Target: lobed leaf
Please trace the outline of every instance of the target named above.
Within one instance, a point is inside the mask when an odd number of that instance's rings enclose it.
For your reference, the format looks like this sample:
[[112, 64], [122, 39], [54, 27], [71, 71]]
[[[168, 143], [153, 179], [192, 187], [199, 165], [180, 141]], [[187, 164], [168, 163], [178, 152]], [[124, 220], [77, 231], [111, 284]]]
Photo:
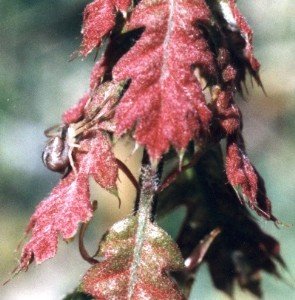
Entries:
[[87, 5], [84, 11], [83, 16], [83, 24], [81, 33], [83, 34], [83, 38], [80, 52], [83, 56], [87, 56], [94, 48], [99, 46], [103, 38], [108, 35], [115, 25], [116, 8], [117, 9], [123, 12], [126, 12], [131, 2], [130, 0], [96, 0], [91, 3]]
[[[159, 201], [159, 208], [171, 209], [182, 204], [187, 205], [187, 213], [178, 241], [181, 250], [186, 259], [186, 270], [179, 275], [186, 274], [183, 279], [186, 289], [190, 290], [192, 281], [191, 276], [203, 258], [208, 262], [215, 286], [231, 295], [234, 280], [254, 294], [261, 296], [259, 271], [264, 270], [278, 276], [274, 260], [284, 265], [279, 253], [279, 245], [274, 239], [263, 232], [237, 200], [245, 202], [260, 215], [275, 221], [262, 179], [247, 157], [241, 134], [241, 114], [233, 99], [236, 90], [240, 91], [247, 70], [262, 87], [258, 74], [260, 66], [253, 53], [252, 31], [237, 7], [234, 0], [147, 0], [135, 1], [133, 10], [129, 10], [130, 0], [96, 0], [86, 6], [83, 16], [81, 55], [86, 56], [106, 38], [110, 35], [106, 50], [91, 72], [90, 90], [78, 103], [63, 114], [63, 122], [68, 125], [79, 125], [82, 120], [92, 120], [87, 128], [76, 126], [80, 130], [77, 140], [80, 149], [74, 149], [73, 154], [77, 175], [72, 171], [54, 188], [48, 198], [42, 201], [31, 218], [27, 231], [32, 234], [28, 243], [24, 246], [18, 270], [26, 269], [34, 259], [38, 264], [54, 256], [57, 250], [58, 236], [68, 240], [75, 235], [79, 222], [89, 222], [93, 211], [89, 198], [89, 175], [104, 188], [111, 190], [115, 189], [118, 175], [118, 163], [112, 152], [110, 138], [106, 132], [116, 132], [119, 136], [134, 129], [134, 137], [138, 143], [144, 146], [153, 162], [158, 162], [171, 146], [181, 153], [188, 145], [191, 140], [202, 141], [206, 138], [215, 143], [227, 135], [226, 180], [220, 149], [206, 152], [202, 148], [202, 156], [194, 157], [201, 160], [181, 187], [176, 181], [173, 195], [164, 203]], [[80, 288], [97, 299], [184, 299], [168, 272], [183, 269], [183, 260], [178, 248], [166, 232], [149, 221], [151, 216], [145, 216], [145, 225], [138, 216], [128, 218], [115, 224], [102, 240], [97, 256], [101, 262], [92, 267], [85, 275]], [[181, 168], [170, 176], [160, 188], [165, 188], [181, 173]], [[223, 232], [214, 240], [220, 229], [200, 243], [200, 239], [218, 226]], [[207, 100], [201, 85], [204, 81], [209, 88]], [[86, 294], [77, 293], [72, 296], [87, 298]], [[183, 169], [193, 165], [191, 160]], [[227, 179], [236, 192], [227, 184]], [[120, 101], [122, 92], [126, 89], [125, 93]]]
[[230, 8], [231, 12], [232, 15], [235, 21], [235, 25], [240, 31], [244, 39], [246, 44], [244, 50], [244, 56], [245, 58], [249, 63], [251, 67], [254, 72], [258, 72], [260, 65], [257, 59], [255, 58], [253, 50], [253, 32], [246, 20], [237, 7], [236, 2], [236, 0], [222, 0], [221, 2], [227, 3]]
[[[177, 246], [166, 232], [151, 222], [148, 223], [143, 239], [143, 245], [140, 253], [134, 253], [138, 221], [138, 217], [130, 217], [113, 225], [102, 241], [97, 256], [102, 261], [88, 270], [84, 277], [80, 288], [85, 292], [92, 295], [96, 299], [139, 299], [183, 299], [183, 296], [167, 273], [169, 271], [182, 269], [183, 265], [183, 260]], [[136, 272], [133, 272], [135, 267]]]
[[24, 245], [18, 270], [26, 269], [30, 263], [34, 260], [39, 263], [51, 258], [56, 254], [59, 234], [64, 239], [70, 239], [76, 234], [79, 223], [84, 223], [89, 221], [92, 216], [92, 207], [90, 202], [89, 185], [89, 176], [93, 176], [96, 182], [105, 188], [111, 190], [116, 189], [116, 181], [118, 177], [118, 168], [115, 157], [112, 152], [110, 142], [107, 136], [97, 130], [95, 133], [88, 133], [80, 143], [81, 149], [76, 155], [77, 171], [77, 175], [72, 171], [63, 179], [59, 183], [52, 191], [49, 196], [39, 204], [31, 218], [27, 229], [27, 233], [32, 233], [29, 242]]
[[155, 160], [159, 160], [163, 153], [167, 152], [171, 144], [179, 151], [185, 149], [190, 140], [197, 138], [207, 131], [211, 117], [211, 113], [207, 107], [201, 86], [194, 74], [194, 66], [199, 66], [204, 72], [211, 75], [215, 73], [214, 58], [200, 29], [196, 26], [196, 22], [210, 22], [210, 12], [204, 1], [187, 0], [183, 1], [177, 0], [161, 0], [153, 1], [143, 0], [137, 5], [132, 13], [130, 21], [127, 25], [127, 30], [132, 30], [143, 27], [146, 29], [136, 43], [119, 61], [113, 70], [114, 81], [131, 79], [131, 84], [121, 100], [116, 112], [117, 133], [121, 134], [135, 127], [135, 140], [146, 147], [151, 157]]
[[89, 188], [88, 179], [84, 174], [76, 176], [71, 174], [63, 180], [54, 188], [49, 196], [39, 204], [31, 218], [27, 229], [27, 233], [31, 232], [32, 234], [28, 243], [23, 247], [19, 269], [27, 269], [28, 265], [34, 260], [38, 263], [40, 263], [55, 256], [57, 250], [58, 238], [59, 234], [64, 239], [70, 239], [75, 235], [79, 223], [89, 221], [92, 216], [92, 207], [89, 198]]
[[115, 12], [113, 2], [112, 0], [106, 0], [108, 1], [100, 0], [96, 0], [91, 3], [87, 5], [83, 13], [83, 24], [81, 33], [83, 34], [83, 38], [80, 53], [86, 57], [95, 47], [99, 46], [101, 42], [103, 37], [107, 35], [115, 25]]

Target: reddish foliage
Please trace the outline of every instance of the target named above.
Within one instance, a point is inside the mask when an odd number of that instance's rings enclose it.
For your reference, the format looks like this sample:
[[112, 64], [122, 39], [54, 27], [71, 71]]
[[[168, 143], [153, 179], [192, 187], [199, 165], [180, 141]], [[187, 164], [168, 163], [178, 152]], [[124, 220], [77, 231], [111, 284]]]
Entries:
[[[135, 300], [146, 299], [161, 299], [165, 300], [174, 299], [183, 299], [183, 297], [175, 284], [167, 275], [167, 271], [172, 270], [178, 270], [183, 268], [183, 260], [179, 251], [174, 242], [164, 230], [151, 223], [148, 224], [144, 237], [144, 241], [142, 250], [139, 254], [139, 261], [136, 260], [134, 251], [136, 238], [135, 237], [138, 222], [136, 217], [132, 217], [114, 224], [100, 245], [100, 249], [98, 256], [104, 260], [97, 264], [87, 271], [83, 279], [81, 287], [83, 291], [91, 295], [97, 299], [131, 299]], [[132, 270], [134, 266], [137, 268], [137, 274], [132, 278]]]
[[96, 0], [91, 3], [87, 5], [84, 11], [83, 16], [83, 23], [82, 32], [83, 36], [82, 47], [80, 51], [82, 55], [87, 56], [95, 47], [99, 46], [101, 42], [103, 37], [107, 35], [115, 25], [115, 12], [113, 2], [112, 0], [106, 0], [108, 1], [100, 0]]
[[91, 3], [87, 5], [84, 11], [83, 16], [83, 24], [82, 31], [83, 37], [82, 46], [80, 52], [82, 55], [86, 56], [96, 47], [100, 45], [102, 38], [109, 34], [112, 29], [115, 25], [116, 9], [126, 12], [131, 2], [130, 0], [96, 0]]
[[181, 276], [190, 287], [193, 282], [192, 276], [196, 269], [191, 269], [196, 263], [200, 257], [198, 253], [199, 241], [204, 239], [204, 236], [218, 226], [222, 231], [215, 239], [204, 258], [204, 261], [208, 262], [211, 275], [215, 286], [219, 289], [233, 297], [234, 287], [238, 283], [243, 289], [251, 292], [260, 298], [261, 294], [261, 282], [262, 278], [260, 274], [263, 271], [279, 277], [278, 262], [283, 268], [285, 264], [281, 257], [279, 244], [275, 239], [263, 232], [251, 215], [246, 207], [242, 206], [238, 200], [237, 195], [228, 182], [223, 165], [223, 156], [220, 145], [216, 144], [205, 153], [191, 171], [189, 178], [183, 176], [159, 196], [158, 209], [157, 213], [162, 216], [165, 211], [175, 208], [187, 206], [186, 215], [177, 239], [178, 244], [185, 259], [185, 263], [188, 272], [182, 272]]
[[231, 184], [236, 187], [241, 186], [243, 194], [249, 199], [251, 208], [252, 207], [253, 209], [256, 204], [257, 206], [256, 198], [258, 186], [258, 179], [253, 167], [250, 162], [248, 158], [239, 147], [236, 143], [230, 143], [227, 148], [227, 152], [226, 169], [228, 178]]
[[237, 7], [236, 2], [235, 0], [228, 0], [231, 10], [238, 27], [239, 28], [244, 39], [246, 43], [246, 45], [244, 49], [244, 55], [246, 59], [250, 64], [251, 67], [256, 73], [259, 69], [260, 65], [256, 58], [255, 57], [253, 51], [253, 41], [252, 43], [253, 36], [253, 32], [252, 30], [241, 13]]
[[92, 70], [90, 78], [90, 90], [92, 90], [93, 91], [100, 83], [103, 77], [105, 71], [105, 67], [104, 62], [105, 64], [105, 58], [103, 57], [98, 61], [96, 62]]
[[76, 158], [77, 175], [72, 171], [68, 176], [61, 180], [59, 184], [54, 188], [48, 198], [42, 201], [31, 218], [27, 231], [27, 233], [33, 232], [29, 242], [24, 246], [19, 269], [25, 269], [34, 258], [37, 263], [40, 263], [47, 259], [52, 258], [56, 253], [59, 234], [63, 239], [69, 239], [75, 235], [79, 222], [88, 222], [92, 215], [92, 209], [89, 197], [89, 176], [93, 176], [96, 182], [106, 189], [115, 189], [118, 173], [118, 169], [116, 161], [111, 149], [108, 137], [98, 131], [95, 133], [88, 133], [80, 143], [81, 151], [77, 151]]
[[[78, 163], [78, 172], [89, 176], [93, 176], [96, 182], [104, 188], [109, 189], [116, 189], [116, 182], [118, 174], [118, 168], [114, 154], [113, 154], [110, 142], [108, 136], [103, 133], [99, 131], [95, 131], [95, 133], [91, 133], [86, 136], [80, 143], [81, 151], [77, 151], [76, 159]], [[84, 154], [83, 151], [88, 151]]]
[[214, 102], [212, 103], [212, 107], [214, 114], [214, 118], [217, 124], [223, 135], [227, 135], [232, 134], [240, 129], [241, 125], [241, 114], [238, 106], [234, 103], [233, 99], [234, 93], [230, 87], [223, 91], [218, 86], [214, 88], [213, 97]]
[[[31, 218], [27, 231], [31, 236], [29, 242], [24, 246], [18, 270], [26, 269], [34, 259], [38, 264], [54, 256], [57, 250], [58, 236], [68, 240], [75, 235], [79, 222], [89, 222], [93, 211], [89, 198], [89, 175], [104, 188], [113, 191], [116, 187], [118, 167], [126, 173], [140, 193], [139, 201], [147, 195], [142, 171], [139, 190], [137, 181], [125, 165], [114, 157], [110, 137], [114, 132], [120, 136], [128, 131], [132, 132], [137, 143], [144, 146], [152, 162], [159, 162], [172, 146], [179, 152], [184, 151], [192, 140], [197, 144], [195, 156], [189, 146], [188, 155], [192, 159], [183, 167], [173, 171], [160, 186], [157, 192], [164, 190], [184, 170], [191, 167], [209, 151], [207, 146], [217, 143], [227, 136], [226, 175], [240, 199], [265, 218], [275, 221], [262, 179], [248, 159], [241, 134], [242, 123], [241, 112], [233, 100], [237, 89], [241, 93], [247, 70], [261, 86], [258, 74], [259, 64], [253, 54], [252, 31], [237, 7], [234, 0], [221, 1], [191, 0], [144, 0], [131, 2], [131, 0], [96, 0], [86, 6], [83, 16], [81, 55], [86, 56], [96, 47], [100, 46], [103, 38], [109, 37], [105, 52], [93, 68], [90, 80], [90, 90], [78, 103], [64, 113], [62, 118], [65, 126], [60, 126], [58, 136], [48, 135], [52, 142], [57, 137], [60, 148], [48, 144], [54, 153], [47, 153], [47, 167], [52, 157], [58, 160], [60, 152], [66, 157], [62, 170], [70, 170], [66, 176], [39, 205]], [[204, 185], [197, 194], [207, 193], [206, 205], [215, 213], [206, 220], [206, 227], [221, 225], [222, 233], [217, 239], [217, 245], [205, 256], [214, 236], [209, 236], [197, 247], [188, 230], [192, 233], [201, 229], [190, 224], [201, 224], [208, 207], [197, 216], [190, 212], [197, 212], [198, 204], [190, 201], [188, 212], [178, 241], [185, 255], [192, 254], [187, 261], [187, 272], [193, 272], [204, 257], [208, 261], [215, 285], [225, 291], [231, 291], [234, 278], [242, 285], [259, 296], [259, 279], [252, 287], [252, 280], [260, 270], [271, 268], [270, 273], [276, 274], [273, 258], [281, 262], [277, 242], [262, 232], [243, 210], [240, 216], [232, 216], [225, 212], [233, 212], [228, 207], [236, 207], [237, 213], [241, 208], [231, 187], [225, 184], [222, 159], [214, 163], [215, 157], [211, 157], [211, 161], [196, 182]], [[183, 295], [167, 274], [168, 270], [177, 270], [183, 268], [183, 261], [178, 248], [164, 231], [151, 222], [154, 207], [139, 211], [147, 214], [138, 222], [138, 214], [114, 225], [101, 242], [97, 256], [104, 259], [89, 270], [84, 277], [81, 289], [99, 299], [182, 299]], [[222, 168], [222, 176], [217, 176], [218, 167]], [[155, 186], [158, 178], [147, 183]], [[149, 195], [152, 203], [155, 189], [151, 188], [153, 195]], [[244, 224], [254, 231], [249, 234]], [[144, 154], [143, 165], [149, 158]], [[205, 189], [210, 180], [216, 181]], [[217, 198], [220, 203], [213, 209]], [[254, 232], [261, 235], [255, 240]], [[67, 156], [67, 148], [73, 156]], [[260, 255], [253, 258], [251, 252]], [[90, 256], [90, 262], [97, 261]], [[72, 164], [72, 170], [68, 164], [69, 160]], [[234, 223], [236, 230], [231, 230]]]
[[89, 199], [89, 190], [88, 179], [84, 174], [80, 174], [76, 177], [73, 173], [64, 179], [54, 188], [49, 196], [39, 204], [31, 218], [26, 233], [33, 232], [29, 242], [25, 245], [23, 249], [19, 269], [26, 269], [33, 259], [38, 263], [42, 263], [43, 261], [53, 257], [56, 253], [59, 234], [63, 239], [68, 239], [74, 236], [77, 230], [79, 222], [87, 222], [92, 216], [92, 208]]
[[200, 66], [205, 73], [214, 75], [214, 58], [200, 30], [195, 26], [196, 22], [205, 22], [210, 20], [210, 13], [204, 1], [198, 1], [197, 5], [194, 1], [173, 1], [173, 6], [169, 1], [161, 0], [152, 2], [143, 0], [136, 6], [127, 27], [130, 30], [142, 27], [146, 27], [144, 32], [133, 48], [119, 60], [113, 71], [115, 81], [131, 78], [132, 82], [121, 101], [116, 112], [117, 133], [121, 134], [136, 125], [135, 138], [140, 144], [145, 145], [151, 157], [155, 160], [159, 160], [172, 144], [178, 150], [185, 149], [189, 141], [195, 138], [199, 138], [202, 131], [207, 131], [211, 116], [210, 112], [206, 105], [201, 86], [193, 74], [192, 65]]
[[62, 117], [62, 121], [66, 124], [69, 124], [74, 123], [80, 120], [84, 113], [84, 108], [88, 101], [89, 101], [90, 97], [88, 93], [86, 93], [76, 104], [63, 113]]
[[[244, 145], [242, 137], [237, 134], [229, 137], [227, 145], [226, 164], [226, 173], [229, 181], [231, 185], [235, 188], [237, 192], [240, 196], [240, 200], [244, 201], [249, 204], [250, 208], [255, 210], [259, 215], [261, 215], [267, 219], [276, 220], [276, 219], [271, 213], [271, 204], [268, 198], [267, 198], [263, 181], [258, 173], [252, 165], [249, 159], [245, 154]], [[239, 189], [242, 189], [240, 194]]]

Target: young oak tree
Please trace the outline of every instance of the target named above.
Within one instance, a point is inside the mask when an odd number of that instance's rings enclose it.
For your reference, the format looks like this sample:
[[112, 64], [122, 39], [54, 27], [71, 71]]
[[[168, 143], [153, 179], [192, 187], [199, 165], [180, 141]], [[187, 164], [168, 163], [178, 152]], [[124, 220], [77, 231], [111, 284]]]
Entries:
[[[232, 296], [234, 282], [261, 298], [260, 272], [265, 271], [279, 277], [276, 262], [284, 266], [278, 242], [261, 230], [248, 211], [247, 206], [268, 221], [278, 222], [272, 211], [263, 180], [247, 156], [242, 134], [242, 115], [234, 99], [236, 93], [242, 93], [247, 71], [262, 89], [259, 73], [259, 63], [253, 54], [252, 31], [233, 0], [96, 0], [86, 6], [83, 16], [82, 33], [83, 37], [79, 55], [85, 57], [97, 48], [101, 51], [93, 69], [88, 93], [62, 115], [62, 125], [44, 131], [48, 139], [43, 155], [43, 161], [50, 170], [62, 173], [62, 178], [47, 198], [40, 202], [30, 220], [26, 233], [31, 236], [23, 248], [19, 264], [15, 272], [26, 270], [33, 261], [38, 264], [55, 256], [59, 236], [68, 241], [77, 234], [80, 224], [79, 247], [82, 257], [92, 264], [84, 276], [77, 290], [65, 299], [187, 299], [201, 261], [207, 262], [215, 287]], [[90, 202], [89, 177], [93, 177], [100, 186], [117, 195], [118, 169], [125, 173], [137, 189], [133, 215], [114, 224], [105, 234], [95, 256], [88, 255], [83, 245], [83, 235], [95, 209], [95, 203]], [[123, 162], [115, 157], [112, 145], [120, 138], [127, 135], [144, 149], [140, 177], [138, 181]], [[156, 218], [172, 211], [181, 206], [186, 207], [186, 214], [176, 242], [156, 223]], [[226, 139], [226, 151], [224, 160], [220, 144], [222, 139]]]

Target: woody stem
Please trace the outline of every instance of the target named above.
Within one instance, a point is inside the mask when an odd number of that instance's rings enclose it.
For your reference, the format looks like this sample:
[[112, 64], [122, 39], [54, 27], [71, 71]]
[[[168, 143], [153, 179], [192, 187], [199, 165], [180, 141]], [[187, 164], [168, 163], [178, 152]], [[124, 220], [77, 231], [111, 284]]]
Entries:
[[145, 172], [145, 168], [150, 168], [151, 172], [153, 172], [154, 184], [157, 186], [154, 186], [153, 194], [151, 203], [150, 218], [151, 221], [154, 221], [154, 217], [156, 212], [157, 200], [158, 196], [157, 192], [158, 186], [162, 173], [163, 166], [163, 162], [162, 160], [160, 161], [156, 170], [154, 170], [151, 168], [148, 154], [146, 150], [144, 150], [142, 161], [142, 171], [139, 180], [139, 189], [135, 202], [133, 214], [135, 215], [138, 213], [140, 205], [142, 194], [145, 193], [145, 185], [148, 180], [149, 179], [145, 178], [146, 174], [143, 172]]

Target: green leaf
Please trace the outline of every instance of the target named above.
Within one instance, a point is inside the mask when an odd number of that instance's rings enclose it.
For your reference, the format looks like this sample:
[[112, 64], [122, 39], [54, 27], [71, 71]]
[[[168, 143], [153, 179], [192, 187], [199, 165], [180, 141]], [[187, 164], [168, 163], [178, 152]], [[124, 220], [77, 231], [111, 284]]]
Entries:
[[175, 282], [169, 276], [167, 272], [172, 271], [181, 270], [184, 266], [184, 262], [180, 252], [177, 246], [170, 236], [162, 229], [149, 221], [147, 221], [144, 232], [141, 238], [142, 247], [137, 247], [138, 240], [137, 235], [139, 223], [137, 217], [129, 217], [113, 225], [109, 231], [104, 237], [101, 243], [97, 256], [101, 262], [97, 264], [88, 270], [84, 277], [80, 288], [85, 292], [99, 299], [169, 299], [184, 299]]

